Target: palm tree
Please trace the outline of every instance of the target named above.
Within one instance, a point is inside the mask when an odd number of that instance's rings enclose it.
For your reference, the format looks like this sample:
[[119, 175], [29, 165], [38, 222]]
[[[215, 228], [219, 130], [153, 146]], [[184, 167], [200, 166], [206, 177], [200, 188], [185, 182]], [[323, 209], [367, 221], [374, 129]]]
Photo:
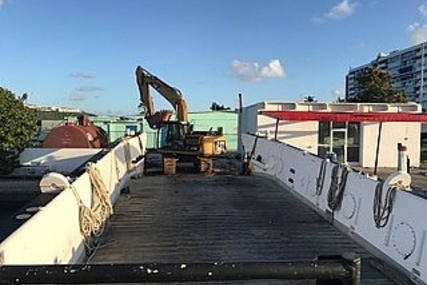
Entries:
[[315, 96], [309, 95], [304, 97], [304, 102], [317, 102], [317, 99], [315, 99]]

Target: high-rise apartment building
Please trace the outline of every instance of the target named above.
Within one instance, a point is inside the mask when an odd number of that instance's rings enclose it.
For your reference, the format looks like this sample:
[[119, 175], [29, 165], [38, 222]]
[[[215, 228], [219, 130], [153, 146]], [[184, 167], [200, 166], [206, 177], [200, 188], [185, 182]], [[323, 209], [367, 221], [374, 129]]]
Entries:
[[381, 53], [371, 62], [355, 68], [350, 68], [350, 69], [346, 77], [346, 100], [357, 95], [358, 89], [356, 77], [362, 71], [370, 67], [376, 66], [390, 73], [393, 81], [393, 87], [397, 89], [404, 90], [407, 98], [410, 101], [420, 103], [425, 111], [427, 108], [427, 66], [426, 62], [427, 56], [427, 42], [426, 42], [401, 50], [392, 51], [388, 54]]

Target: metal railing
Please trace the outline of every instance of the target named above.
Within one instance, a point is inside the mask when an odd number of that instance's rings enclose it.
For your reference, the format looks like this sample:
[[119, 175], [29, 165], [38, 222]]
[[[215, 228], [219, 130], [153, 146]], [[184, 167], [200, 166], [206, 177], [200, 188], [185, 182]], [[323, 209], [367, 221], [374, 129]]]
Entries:
[[84, 264], [62, 265], [10, 265], [0, 266], [0, 284], [67, 284], [128, 283], [173, 282], [192, 282], [215, 281], [250, 280], [316, 280], [317, 285], [331, 284], [354, 285], [360, 284], [361, 260], [356, 254], [348, 253], [341, 256], [320, 257], [311, 261], [262, 262], [216, 263], [151, 263], [129, 264]]

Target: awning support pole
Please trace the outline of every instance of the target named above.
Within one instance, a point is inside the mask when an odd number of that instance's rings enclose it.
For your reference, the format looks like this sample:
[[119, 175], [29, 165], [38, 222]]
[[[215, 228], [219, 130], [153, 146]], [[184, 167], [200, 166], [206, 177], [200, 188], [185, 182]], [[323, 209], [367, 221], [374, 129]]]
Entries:
[[374, 175], [377, 175], [378, 169], [378, 165], [379, 155], [381, 139], [382, 131], [382, 126], [383, 122], [379, 122], [379, 128], [377, 140], [376, 151], [375, 159], [374, 170]]
[[275, 132], [274, 138], [277, 142], [278, 138], [278, 134], [279, 128], [280, 119], [278, 118], [276, 119]]

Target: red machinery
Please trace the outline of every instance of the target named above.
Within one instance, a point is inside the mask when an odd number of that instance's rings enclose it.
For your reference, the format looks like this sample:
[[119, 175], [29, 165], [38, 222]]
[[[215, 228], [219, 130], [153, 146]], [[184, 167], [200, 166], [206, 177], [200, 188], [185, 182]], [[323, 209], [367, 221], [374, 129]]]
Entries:
[[106, 147], [109, 143], [109, 138], [107, 133], [101, 128], [94, 125], [86, 114], [78, 117], [78, 123], [68, 122], [63, 126], [56, 127], [49, 132], [43, 143], [43, 148], [101, 148]]

